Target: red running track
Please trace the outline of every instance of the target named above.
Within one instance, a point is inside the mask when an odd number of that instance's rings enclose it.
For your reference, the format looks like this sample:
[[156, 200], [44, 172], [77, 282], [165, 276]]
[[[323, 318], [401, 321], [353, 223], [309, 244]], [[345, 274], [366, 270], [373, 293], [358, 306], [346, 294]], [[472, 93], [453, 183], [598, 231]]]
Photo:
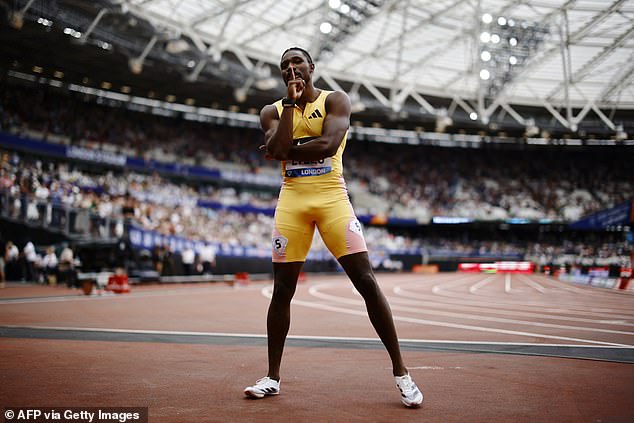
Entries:
[[425, 403], [419, 410], [402, 409], [391, 377], [390, 364], [371, 327], [361, 299], [344, 277], [311, 275], [298, 289], [292, 310], [292, 325], [282, 367], [282, 395], [255, 401], [243, 398], [242, 389], [266, 373], [265, 319], [271, 288], [270, 280], [236, 288], [221, 283], [133, 287], [132, 294], [85, 296], [66, 288], [11, 284], [0, 292], [0, 373], [3, 379], [0, 391], [3, 406], [149, 407], [150, 421], [259, 421], [282, 418], [297, 421], [495, 421], [598, 421], [607, 422], [634, 421], [634, 405], [629, 401], [634, 385], [634, 297], [633, 293], [576, 286], [537, 275], [473, 274], [379, 274], [380, 283], [391, 305], [408, 368], [425, 393]]

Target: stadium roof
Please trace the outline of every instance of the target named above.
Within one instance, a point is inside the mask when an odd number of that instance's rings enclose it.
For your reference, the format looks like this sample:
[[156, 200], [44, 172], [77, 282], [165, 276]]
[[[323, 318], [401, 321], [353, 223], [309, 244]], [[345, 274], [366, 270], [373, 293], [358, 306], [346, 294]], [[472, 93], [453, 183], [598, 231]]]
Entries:
[[[430, 107], [421, 94], [456, 98], [459, 105], [485, 115], [489, 105], [524, 104], [552, 108], [564, 121], [568, 118], [554, 109], [569, 107], [587, 110], [597, 107], [634, 108], [634, 0], [400, 0], [333, 0], [327, 1], [257, 0], [252, 1], [200, 0], [132, 0], [125, 2], [132, 12], [160, 25], [179, 30], [212, 56], [227, 52], [233, 53], [249, 68], [261, 63], [279, 64], [280, 53], [293, 44], [304, 47], [317, 57], [317, 74], [335, 88], [340, 80], [364, 85], [382, 103], [398, 110], [408, 96], [426, 108]], [[389, 88], [387, 96], [377, 88]]]
[[427, 116], [442, 117], [468, 116], [484, 125], [501, 113], [520, 126], [534, 126], [530, 114], [531, 107], [541, 108], [555, 124], [572, 131], [588, 116], [616, 133], [621, 130], [611, 111], [631, 113], [634, 107], [634, 0], [320, 0], [300, 2], [288, 0], [96, 0], [92, 2], [73, 0], [15, 0], [15, 4], [26, 18], [34, 19], [47, 14], [76, 27], [79, 41], [102, 40], [112, 44], [130, 58], [129, 65], [138, 74], [146, 63], [158, 59], [168, 60], [180, 69], [186, 81], [223, 81], [235, 88], [234, 95], [238, 100], [284, 89], [276, 73], [281, 53], [290, 46], [304, 47], [313, 55], [320, 84], [350, 93], [355, 108], [382, 109], [395, 114], [415, 110]]

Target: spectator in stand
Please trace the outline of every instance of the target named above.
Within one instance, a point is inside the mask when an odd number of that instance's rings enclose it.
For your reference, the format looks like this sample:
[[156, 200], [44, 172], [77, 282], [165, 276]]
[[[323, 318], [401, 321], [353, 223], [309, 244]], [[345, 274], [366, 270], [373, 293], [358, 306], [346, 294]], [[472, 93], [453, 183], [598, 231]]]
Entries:
[[181, 257], [184, 274], [189, 276], [194, 274], [195, 268], [195, 259], [196, 257], [195, 252], [191, 246], [187, 246], [181, 253]]
[[25, 246], [23, 250], [25, 262], [25, 280], [30, 282], [34, 282], [39, 280], [39, 262], [40, 258], [36, 251], [34, 244], [30, 240]]
[[216, 254], [215, 247], [209, 244], [205, 244], [201, 249], [199, 253], [200, 260], [202, 264], [202, 274], [209, 275], [213, 273], [212, 271], [216, 264]]
[[20, 266], [19, 264], [20, 252], [17, 246], [10, 240], [6, 242], [5, 249], [4, 258], [6, 273], [6, 279], [14, 281], [19, 280], [22, 276]]
[[74, 254], [72, 249], [68, 246], [65, 246], [60, 255], [58, 269], [58, 279], [59, 283], [65, 283], [69, 287], [77, 287], [77, 280], [76, 275]]
[[52, 285], [56, 285], [57, 281], [57, 275], [58, 259], [55, 253], [55, 249], [52, 245], [46, 249], [46, 253], [42, 259], [41, 265], [44, 276], [44, 282]]

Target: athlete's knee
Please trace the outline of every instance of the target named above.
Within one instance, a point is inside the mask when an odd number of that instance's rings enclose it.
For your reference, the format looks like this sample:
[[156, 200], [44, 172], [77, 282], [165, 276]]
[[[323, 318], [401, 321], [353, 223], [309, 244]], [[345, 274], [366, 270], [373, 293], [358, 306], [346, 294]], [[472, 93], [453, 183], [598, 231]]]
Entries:
[[295, 291], [295, 286], [287, 283], [281, 282], [275, 282], [272, 297], [272, 302], [281, 303], [290, 303], [294, 295]]
[[352, 281], [357, 290], [366, 301], [376, 299], [380, 294], [380, 289], [373, 273], [371, 272], [364, 272], [356, 275]]

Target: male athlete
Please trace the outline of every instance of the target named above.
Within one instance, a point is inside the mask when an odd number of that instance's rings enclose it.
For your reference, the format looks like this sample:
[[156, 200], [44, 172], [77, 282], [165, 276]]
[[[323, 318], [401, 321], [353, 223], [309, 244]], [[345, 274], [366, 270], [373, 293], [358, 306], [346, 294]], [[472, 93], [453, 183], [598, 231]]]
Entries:
[[387, 350], [391, 359], [396, 384], [401, 392], [401, 401], [407, 407], [417, 407], [423, 402], [423, 395], [411, 378], [403, 362], [390, 308], [377, 283], [370, 264], [361, 226], [353, 211], [343, 177], [342, 156], [345, 148], [351, 113], [350, 100], [344, 92], [319, 90], [313, 86], [312, 77], [314, 65], [310, 54], [297, 46], [283, 52], [280, 65], [282, 77], [287, 86], [287, 96], [273, 104], [264, 107], [260, 114], [262, 128], [265, 133], [265, 145], [261, 147], [267, 157], [281, 161], [284, 179], [275, 213], [275, 225], [272, 235], [272, 256], [274, 276], [274, 288], [267, 318], [268, 348], [268, 375], [243, 391], [248, 397], [261, 398], [267, 395], [277, 395], [280, 391], [280, 365], [285, 341], [290, 325], [290, 304], [296, 289], [299, 274], [306, 259], [316, 226], [325, 244], [341, 265], [364, 300], [372, 324]]

